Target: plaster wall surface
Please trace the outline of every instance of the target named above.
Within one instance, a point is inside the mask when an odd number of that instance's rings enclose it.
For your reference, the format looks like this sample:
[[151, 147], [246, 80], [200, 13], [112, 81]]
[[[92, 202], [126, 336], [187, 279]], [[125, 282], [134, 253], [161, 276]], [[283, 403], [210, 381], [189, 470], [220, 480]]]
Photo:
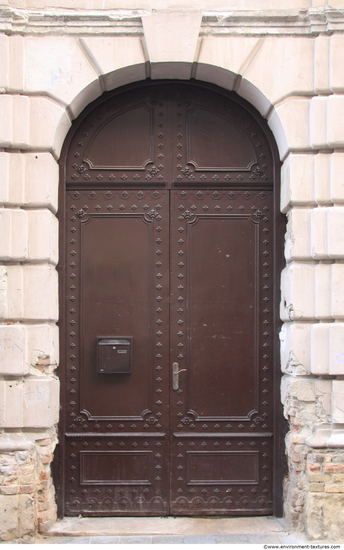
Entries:
[[[47, 528], [55, 518], [54, 492], [49, 468], [56, 439], [54, 427], [58, 420], [58, 339], [57, 220], [58, 160], [64, 139], [74, 118], [104, 91], [147, 78], [193, 78], [217, 84], [246, 98], [268, 121], [278, 145], [282, 166], [281, 209], [288, 217], [285, 245], [286, 266], [281, 276], [281, 318], [284, 323], [281, 334], [282, 401], [291, 427], [286, 441], [289, 469], [285, 487], [286, 512], [294, 527], [306, 530], [310, 538], [341, 537], [341, 502], [344, 486], [335, 476], [344, 455], [344, 310], [343, 289], [344, 267], [344, 129], [342, 113], [344, 108], [344, 78], [342, 68], [344, 44], [343, 0], [293, 0], [288, 4], [272, 0], [219, 2], [214, 0], [152, 3], [142, 0], [134, 7], [126, 0], [116, 9], [112, 3], [87, 0], [4, 0], [0, 6], [0, 222], [0, 365], [0, 451], [13, 467], [0, 489], [2, 514], [6, 519], [0, 535], [4, 540]], [[21, 492], [19, 465], [26, 464], [33, 479], [28, 493]], [[20, 521], [23, 506], [30, 512]]]

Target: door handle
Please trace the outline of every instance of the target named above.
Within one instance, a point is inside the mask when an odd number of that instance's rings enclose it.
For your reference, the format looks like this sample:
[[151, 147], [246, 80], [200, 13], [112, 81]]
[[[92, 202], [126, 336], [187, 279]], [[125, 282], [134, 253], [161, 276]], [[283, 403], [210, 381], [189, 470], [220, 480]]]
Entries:
[[182, 372], [186, 371], [186, 369], [179, 369], [179, 364], [176, 362], [175, 361], [172, 365], [172, 382], [173, 390], [178, 390], [179, 388], [179, 373]]

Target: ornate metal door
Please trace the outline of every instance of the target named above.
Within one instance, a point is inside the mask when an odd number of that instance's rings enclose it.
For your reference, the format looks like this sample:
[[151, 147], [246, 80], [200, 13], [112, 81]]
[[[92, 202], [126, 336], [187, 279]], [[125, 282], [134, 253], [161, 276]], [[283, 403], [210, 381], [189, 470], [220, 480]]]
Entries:
[[274, 411], [274, 365], [276, 361], [275, 209], [274, 162], [268, 134], [257, 114], [240, 104], [234, 96], [221, 95], [204, 87], [181, 83], [174, 84], [149, 85], [105, 97], [80, 117], [65, 144], [63, 156], [62, 226], [61, 307], [63, 311], [61, 367], [65, 411], [61, 423], [63, 443], [59, 461], [62, 484], [59, 492], [61, 514], [116, 515], [268, 514], [273, 512], [273, 468], [276, 415]]
[[259, 513], [272, 513], [272, 451], [273, 419], [271, 397], [273, 393], [271, 360], [272, 334], [272, 224], [270, 213], [273, 208], [271, 191], [225, 190], [198, 190], [173, 191], [173, 200], [171, 206], [171, 352], [173, 360], [178, 362], [179, 382], [171, 393], [171, 476], [172, 482], [171, 505], [173, 514], [213, 513], [255, 511]]

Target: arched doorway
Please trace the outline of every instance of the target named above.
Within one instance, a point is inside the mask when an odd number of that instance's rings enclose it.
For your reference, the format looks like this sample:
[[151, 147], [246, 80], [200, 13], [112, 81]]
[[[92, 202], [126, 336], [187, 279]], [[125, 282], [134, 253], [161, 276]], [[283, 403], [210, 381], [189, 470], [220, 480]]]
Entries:
[[194, 83], [149, 82], [102, 96], [76, 120], [66, 140], [61, 158], [61, 191], [60, 214], [61, 238], [61, 367], [63, 410], [60, 431], [61, 438], [59, 503], [61, 515], [232, 515], [279, 514], [281, 510], [282, 447], [281, 408], [279, 403], [278, 312], [283, 219], [279, 212], [279, 162], [276, 147], [266, 123], [253, 108], [236, 96], [213, 87]]

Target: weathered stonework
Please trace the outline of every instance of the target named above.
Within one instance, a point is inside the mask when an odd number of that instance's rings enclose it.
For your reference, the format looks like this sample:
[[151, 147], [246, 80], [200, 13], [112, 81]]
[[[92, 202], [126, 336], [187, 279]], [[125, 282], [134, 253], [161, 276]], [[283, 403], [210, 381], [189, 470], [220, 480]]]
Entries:
[[306, 528], [313, 540], [326, 538], [333, 540], [341, 539], [344, 535], [344, 457], [343, 450], [325, 449], [321, 448], [319, 449], [312, 449], [307, 456], [305, 479], [305, 520]]
[[284, 325], [281, 332], [282, 402], [291, 427], [286, 439], [289, 472], [285, 485], [285, 512], [295, 529], [305, 530], [311, 539], [343, 537], [344, 380], [344, 308], [343, 293], [344, 263], [344, 127], [343, 123], [344, 85], [342, 62], [344, 43], [344, 0], [290, 0], [287, 9], [283, 0], [229, 0], [226, 10], [215, 0], [165, 0], [157, 4], [143, 0], [133, 9], [131, 0], [125, 0], [117, 10], [109, 0], [3, 0], [0, 6], [0, 208], [0, 413], [0, 509], [2, 541], [48, 528], [56, 516], [50, 466], [56, 440], [55, 427], [58, 420], [58, 381], [54, 374], [59, 361], [58, 344], [57, 218], [58, 160], [64, 139], [73, 119], [102, 92], [146, 78], [196, 78], [233, 90], [250, 102], [266, 118], [274, 134], [282, 162], [281, 210], [288, 216], [280, 312]]
[[42, 532], [51, 526], [56, 520], [56, 506], [54, 496], [55, 492], [50, 473], [50, 464], [53, 458], [53, 451], [57, 442], [55, 430], [51, 429], [45, 434], [30, 434], [31, 437], [4, 434], [0, 436], [0, 511], [1, 515], [0, 540], [8, 540], [35, 533], [38, 529]]

